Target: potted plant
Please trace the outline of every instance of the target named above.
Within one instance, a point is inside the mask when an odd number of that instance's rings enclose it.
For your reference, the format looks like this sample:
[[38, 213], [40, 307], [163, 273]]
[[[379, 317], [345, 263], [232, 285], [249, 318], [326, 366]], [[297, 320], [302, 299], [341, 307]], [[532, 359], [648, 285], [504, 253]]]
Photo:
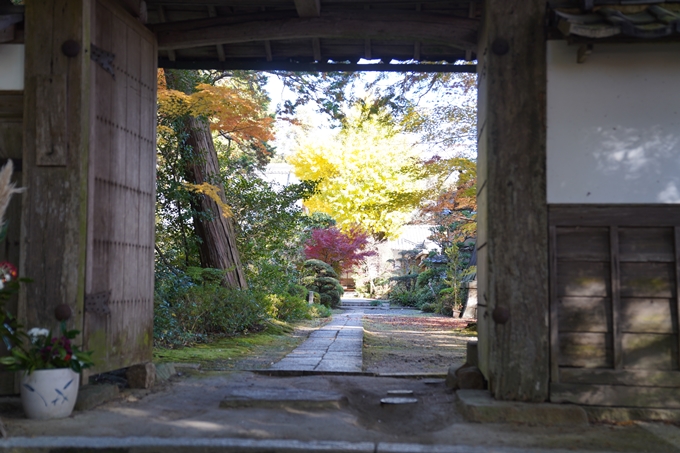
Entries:
[[80, 350], [72, 341], [79, 334], [79, 330], [67, 330], [66, 321], [62, 319], [59, 335], [53, 335], [48, 329], [34, 328], [23, 334], [20, 327], [14, 330], [14, 339], [29, 338], [29, 343], [6, 341], [9, 345], [9, 356], [0, 358], [0, 362], [9, 369], [22, 371], [20, 386], [22, 404], [27, 418], [38, 419], [63, 418], [70, 415], [75, 405], [79, 386], [80, 372], [84, 369], [92, 366], [91, 353]]
[[[58, 307], [56, 317], [61, 323], [60, 334], [54, 337], [49, 330], [37, 328], [24, 332], [23, 328], [12, 314], [5, 310], [5, 301], [18, 292], [20, 282], [29, 280], [19, 278], [16, 268], [10, 262], [1, 262], [0, 267], [0, 338], [9, 355], [0, 358], [0, 363], [10, 370], [23, 370], [20, 385], [22, 401], [26, 415], [30, 418], [42, 419], [67, 417], [71, 413], [75, 404], [79, 385], [80, 371], [92, 365], [91, 353], [82, 351], [71, 342], [80, 333], [76, 330], [66, 330], [66, 320], [71, 316], [71, 310], [66, 304]], [[12, 195], [24, 191], [11, 181], [13, 165], [10, 159], [0, 171], [0, 243], [5, 239], [8, 225], [5, 221], [4, 216]]]

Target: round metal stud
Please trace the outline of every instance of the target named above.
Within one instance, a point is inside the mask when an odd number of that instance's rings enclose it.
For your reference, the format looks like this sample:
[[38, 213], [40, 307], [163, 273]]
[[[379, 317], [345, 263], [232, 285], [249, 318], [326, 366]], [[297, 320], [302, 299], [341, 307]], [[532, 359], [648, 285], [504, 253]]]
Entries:
[[509, 52], [510, 48], [508, 41], [502, 38], [496, 38], [491, 45], [491, 49], [494, 54], [499, 55], [504, 55]]
[[73, 40], [68, 40], [63, 43], [61, 48], [64, 55], [70, 58], [76, 57], [79, 53], [81, 49], [80, 42]]
[[59, 304], [55, 309], [55, 318], [60, 321], [67, 321], [72, 315], [72, 310], [69, 305], [65, 304]]
[[503, 324], [507, 323], [510, 318], [510, 312], [508, 308], [502, 307], [497, 307], [493, 310], [492, 317], [496, 324]]

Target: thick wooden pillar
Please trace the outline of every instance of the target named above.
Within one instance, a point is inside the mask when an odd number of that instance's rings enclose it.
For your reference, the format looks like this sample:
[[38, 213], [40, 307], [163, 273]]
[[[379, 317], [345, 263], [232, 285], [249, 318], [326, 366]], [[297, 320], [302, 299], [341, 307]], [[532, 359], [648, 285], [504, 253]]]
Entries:
[[546, 186], [546, 83], [545, 2], [537, 0], [486, 0], [484, 17], [479, 46], [479, 139], [478, 182], [479, 212], [478, 264], [479, 272], [479, 331], [480, 367], [488, 380], [491, 391], [497, 399], [541, 402], [548, 398], [549, 368], [549, 303], [548, 240]]
[[[33, 279], [33, 283], [27, 285], [20, 298], [19, 316], [28, 328], [35, 326], [54, 328], [56, 324], [53, 313], [56, 306], [63, 303], [70, 305], [75, 315], [71, 322], [79, 328], [82, 324], [85, 276], [88, 183], [90, 63], [89, 45], [90, 0], [42, 0], [26, 2], [25, 18], [26, 36], [24, 115], [23, 185], [28, 188], [23, 200], [20, 272], [22, 276]], [[61, 48], [65, 41], [73, 41], [69, 57]]]

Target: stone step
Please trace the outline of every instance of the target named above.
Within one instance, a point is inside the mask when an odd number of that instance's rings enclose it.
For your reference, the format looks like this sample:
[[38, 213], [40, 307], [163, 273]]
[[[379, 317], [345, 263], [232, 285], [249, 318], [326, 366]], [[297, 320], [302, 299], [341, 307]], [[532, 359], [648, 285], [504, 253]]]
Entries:
[[[589, 453], [594, 450], [575, 449], [523, 447], [455, 444], [425, 444], [376, 441], [339, 441], [276, 439], [250, 439], [246, 438], [134, 437], [119, 438], [113, 437], [70, 437], [16, 437], [3, 440], [0, 444], [0, 452], [86, 451], [90, 452], [155, 453], [161, 452], [208, 453], [229, 451], [235, 453], [254, 453], [268, 451], [283, 453], [309, 453], [316, 452], [339, 453], [487, 453], [491, 451], [498, 453], [544, 453], [548, 452], [561, 453]], [[609, 453], [613, 450], [603, 450], [599, 453]]]

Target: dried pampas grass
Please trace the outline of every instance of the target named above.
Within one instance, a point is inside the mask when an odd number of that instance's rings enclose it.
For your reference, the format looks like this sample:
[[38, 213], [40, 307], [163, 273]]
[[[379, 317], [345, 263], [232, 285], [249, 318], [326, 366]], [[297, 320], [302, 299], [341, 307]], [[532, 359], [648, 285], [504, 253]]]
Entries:
[[13, 172], [13, 163], [10, 158], [0, 171], [0, 229], [5, 225], [5, 214], [10, 201], [13, 194], [23, 192], [26, 188], [16, 188], [14, 183], [10, 180]]

